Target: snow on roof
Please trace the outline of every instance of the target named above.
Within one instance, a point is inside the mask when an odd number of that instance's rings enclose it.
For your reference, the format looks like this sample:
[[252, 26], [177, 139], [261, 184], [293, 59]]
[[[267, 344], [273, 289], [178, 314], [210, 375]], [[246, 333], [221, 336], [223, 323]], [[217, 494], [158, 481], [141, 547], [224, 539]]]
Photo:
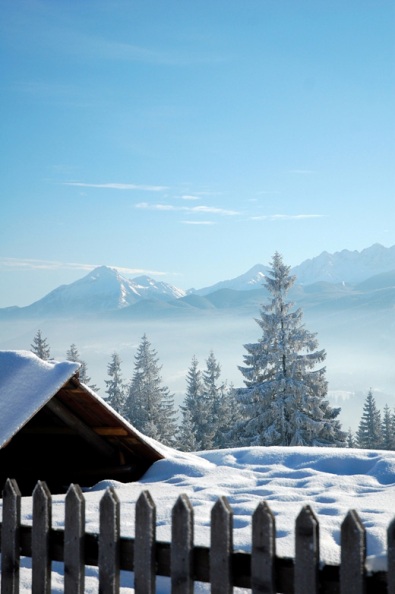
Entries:
[[[21, 350], [17, 351], [0, 350], [0, 449], [9, 442], [12, 437], [73, 377], [80, 368], [80, 363], [67, 361], [60, 362], [54, 360], [44, 361], [30, 351]], [[166, 446], [140, 432], [88, 386], [81, 384], [86, 392], [123, 425], [133, 432], [139, 440], [160, 457], [174, 456], [175, 450]], [[177, 451], [177, 455], [183, 455]]]
[[80, 363], [67, 361], [61, 362], [52, 360], [44, 361], [29, 351], [12, 351], [0, 350], [0, 448], [4, 446], [58, 391], [80, 369]]

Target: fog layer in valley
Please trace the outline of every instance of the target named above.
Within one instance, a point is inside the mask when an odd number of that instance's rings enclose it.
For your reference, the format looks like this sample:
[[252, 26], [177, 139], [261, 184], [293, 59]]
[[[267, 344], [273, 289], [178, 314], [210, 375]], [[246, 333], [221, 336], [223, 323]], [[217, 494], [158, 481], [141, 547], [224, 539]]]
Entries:
[[[250, 316], [226, 312], [204, 312], [200, 317], [165, 320], [158, 319], [111, 321], [98, 318], [93, 319], [0, 320], [0, 349], [30, 349], [35, 334], [39, 328], [49, 344], [52, 357], [58, 360], [66, 359], [66, 352], [73, 343], [77, 346], [80, 356], [87, 364], [89, 377], [99, 389], [98, 393], [105, 398], [105, 381], [108, 377], [107, 366], [114, 351], [121, 356], [124, 380], [132, 378], [136, 349], [144, 332], [157, 352], [162, 369], [163, 382], [175, 393], [177, 405], [183, 401], [186, 384], [186, 375], [193, 356], [197, 357], [202, 370], [211, 349], [222, 367], [222, 378], [237, 387], [243, 386], [243, 377], [237, 366], [243, 364], [244, 344], [257, 341], [260, 337], [260, 329], [253, 316], [259, 317], [259, 310]], [[388, 310], [380, 310], [366, 314], [366, 310], [357, 308], [352, 310], [337, 312], [310, 310], [303, 315], [307, 329], [318, 334], [319, 346], [327, 351], [326, 365], [330, 402], [342, 408], [340, 419], [345, 430], [350, 427], [355, 430], [361, 417], [363, 404], [369, 388], [373, 389], [377, 405], [380, 409], [387, 403], [392, 409], [395, 405], [395, 323], [388, 315]]]

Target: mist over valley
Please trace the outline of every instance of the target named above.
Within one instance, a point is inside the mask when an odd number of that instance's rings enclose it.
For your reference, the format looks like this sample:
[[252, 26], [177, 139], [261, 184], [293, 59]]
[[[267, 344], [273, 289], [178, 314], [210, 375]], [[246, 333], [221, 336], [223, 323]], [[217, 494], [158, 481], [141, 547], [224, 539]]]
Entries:
[[[135, 352], [142, 336], [146, 334], [158, 355], [164, 382], [175, 395], [177, 404], [181, 404], [185, 393], [187, 371], [194, 355], [203, 369], [211, 350], [222, 367], [222, 378], [237, 387], [243, 386], [243, 378], [238, 366], [243, 364], [244, 344], [257, 341], [260, 336], [260, 329], [254, 319], [259, 317], [260, 305], [265, 303], [267, 293], [263, 286], [265, 267], [257, 265], [239, 277], [199, 291], [183, 291], [147, 278], [125, 279], [112, 269], [100, 267], [73, 284], [61, 286], [26, 308], [0, 308], [0, 349], [30, 349], [33, 338], [39, 328], [47, 339], [54, 359], [63, 360], [71, 344], [75, 344], [100, 395], [105, 398], [107, 369], [112, 353], [117, 352], [122, 360], [122, 370], [125, 381], [131, 379]], [[298, 277], [288, 297], [303, 311], [303, 320], [308, 330], [317, 333], [319, 348], [325, 349], [327, 356], [325, 363], [331, 403], [341, 407], [340, 419], [345, 430], [350, 427], [355, 430], [361, 416], [363, 403], [369, 388], [373, 389], [378, 407], [395, 406], [395, 249], [373, 246], [361, 253], [339, 252], [344, 256], [334, 255], [312, 259], [298, 268], [306, 280], [317, 278], [316, 282], [301, 284]], [[327, 281], [329, 272], [337, 282]], [[348, 282], [347, 269], [354, 280]], [[379, 252], [385, 257], [378, 260]]]

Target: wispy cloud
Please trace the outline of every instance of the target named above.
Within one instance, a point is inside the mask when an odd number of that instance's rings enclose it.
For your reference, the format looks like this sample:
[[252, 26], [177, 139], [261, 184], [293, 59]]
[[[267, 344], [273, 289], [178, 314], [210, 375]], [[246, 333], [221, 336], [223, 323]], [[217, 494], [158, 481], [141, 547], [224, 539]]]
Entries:
[[205, 206], [201, 206], [193, 207], [191, 210], [194, 212], [199, 212], [217, 214], [231, 216], [239, 215], [240, 213], [237, 211], [225, 209], [214, 207], [209, 206]]
[[276, 214], [271, 215], [260, 215], [251, 217], [252, 220], [295, 220], [314, 219], [323, 218], [327, 215], [313, 214], [300, 214], [294, 215]]
[[193, 207], [179, 206], [172, 205], [168, 204], [151, 204], [146, 202], [135, 204], [136, 208], [149, 210], [164, 211], [172, 211], [176, 212], [179, 211], [193, 213], [218, 214], [216, 215], [233, 216], [241, 214], [237, 211], [220, 208], [216, 207], [201, 205]]
[[[6, 258], [0, 258], [0, 270], [25, 271], [44, 270], [50, 271], [63, 270], [73, 270], [85, 272], [88, 272], [104, 264], [72, 263], [48, 260], [30, 259]], [[115, 265], [108, 264], [107, 267], [115, 269], [122, 274], [139, 275], [143, 275], [141, 274], [162, 276], [168, 274], [167, 272], [137, 268], [120, 267]]]
[[191, 201], [196, 201], [201, 199], [197, 196], [193, 195], [182, 195], [181, 198], [182, 200]]
[[88, 271], [94, 268], [94, 265], [78, 263], [66, 263], [57, 261], [33, 259], [7, 258], [0, 258], [0, 269], [17, 270], [59, 270], [63, 269], [74, 270], [81, 270]]
[[216, 224], [212, 221], [198, 221], [185, 220], [181, 221], [182, 224], [193, 225], [214, 225]]
[[140, 191], [144, 191], [159, 192], [169, 190], [168, 186], [145, 185], [123, 183], [107, 183], [99, 184], [95, 183], [75, 182], [65, 182], [61, 185], [83, 187], [88, 188], [111, 189], [119, 190]]

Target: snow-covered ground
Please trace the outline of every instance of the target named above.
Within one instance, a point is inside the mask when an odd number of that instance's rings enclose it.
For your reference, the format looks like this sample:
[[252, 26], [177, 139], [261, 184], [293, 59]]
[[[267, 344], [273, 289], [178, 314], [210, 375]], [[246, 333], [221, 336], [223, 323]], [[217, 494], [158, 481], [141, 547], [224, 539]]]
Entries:
[[[275, 515], [277, 535], [277, 555], [290, 557], [294, 556], [294, 528], [295, 520], [303, 505], [310, 504], [319, 519], [321, 559], [329, 563], [337, 563], [339, 559], [340, 526], [348, 510], [356, 509], [367, 531], [368, 569], [386, 569], [386, 530], [393, 517], [393, 503], [395, 499], [395, 452], [326, 448], [308, 448], [258, 447], [199, 452], [195, 454], [186, 454], [165, 448], [167, 458], [155, 463], [139, 482], [125, 484], [104, 480], [85, 493], [87, 531], [97, 532], [99, 524], [99, 502], [108, 486], [113, 485], [121, 502], [121, 535], [133, 536], [135, 503], [142, 490], [149, 490], [157, 506], [157, 539], [169, 542], [171, 510], [179, 494], [186, 493], [193, 504], [195, 519], [195, 544], [209, 544], [210, 511], [218, 496], [225, 495], [233, 508], [235, 549], [248, 550], [250, 545], [251, 516], [260, 500], [266, 500]], [[64, 519], [63, 496], [57, 495], [53, 497], [53, 526], [62, 527]], [[54, 564], [52, 593], [62, 592], [62, 564]], [[30, 592], [29, 560], [23, 560], [21, 594]], [[94, 569], [88, 568], [86, 594], [97, 592], [97, 582]], [[31, 522], [31, 497], [23, 497], [22, 513], [25, 524]], [[133, 575], [122, 574], [122, 592], [130, 592], [133, 585]], [[156, 590], [161, 594], [169, 590], [169, 579], [159, 578]], [[200, 591], [205, 586], [199, 586], [195, 591]]]

